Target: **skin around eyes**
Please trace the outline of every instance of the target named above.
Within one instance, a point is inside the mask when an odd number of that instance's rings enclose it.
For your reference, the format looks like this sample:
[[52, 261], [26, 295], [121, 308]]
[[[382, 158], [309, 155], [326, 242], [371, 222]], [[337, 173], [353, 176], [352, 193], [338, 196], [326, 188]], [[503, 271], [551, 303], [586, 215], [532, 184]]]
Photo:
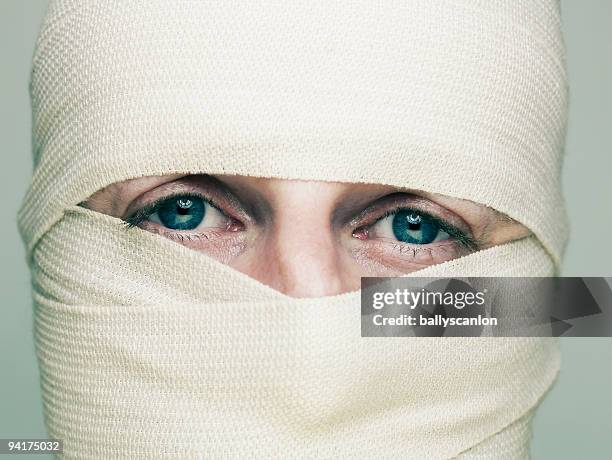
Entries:
[[[122, 218], [132, 227], [136, 226], [178, 242], [192, 249], [201, 251], [228, 265], [246, 249], [249, 242], [253, 240], [257, 229], [253, 218], [231, 191], [221, 182], [211, 177], [190, 176], [162, 183], [156, 187], [148, 189], [130, 202], [123, 205], [124, 212], [120, 212], [115, 216]], [[193, 220], [192, 225], [180, 228], [170, 222], [177, 219], [181, 201], [188, 201], [192, 203], [189, 209], [189, 214], [193, 214], [194, 208], [202, 208], [201, 219]], [[173, 207], [175, 217], [171, 214]], [[131, 184], [126, 184], [129, 190]]]
[[139, 178], [111, 185], [93, 195], [83, 205], [93, 210], [122, 218], [126, 223], [126, 231], [134, 231], [131, 227], [137, 227], [175, 241], [191, 249], [203, 252], [286, 294], [301, 297], [331, 295], [358, 289], [361, 276], [395, 276], [454, 259], [478, 250], [527, 236], [529, 232], [524, 226], [483, 205], [450, 197], [374, 184], [351, 184], [256, 178], [240, 176], [176, 175]]

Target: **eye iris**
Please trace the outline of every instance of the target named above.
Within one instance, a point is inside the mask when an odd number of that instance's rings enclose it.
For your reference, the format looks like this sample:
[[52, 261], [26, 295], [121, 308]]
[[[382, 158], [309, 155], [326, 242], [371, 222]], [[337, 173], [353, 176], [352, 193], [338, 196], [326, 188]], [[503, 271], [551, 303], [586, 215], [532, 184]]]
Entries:
[[433, 242], [436, 238], [440, 230], [439, 226], [426, 216], [417, 213], [413, 211], [400, 211], [395, 214], [392, 224], [393, 233], [397, 239], [403, 242], [415, 244], [427, 244]]
[[185, 197], [180, 197], [169, 200], [161, 205], [158, 211], [159, 218], [163, 225], [171, 229], [182, 230], [191, 230], [197, 227], [203, 220], [205, 213], [205, 204], [203, 200], [199, 198]]

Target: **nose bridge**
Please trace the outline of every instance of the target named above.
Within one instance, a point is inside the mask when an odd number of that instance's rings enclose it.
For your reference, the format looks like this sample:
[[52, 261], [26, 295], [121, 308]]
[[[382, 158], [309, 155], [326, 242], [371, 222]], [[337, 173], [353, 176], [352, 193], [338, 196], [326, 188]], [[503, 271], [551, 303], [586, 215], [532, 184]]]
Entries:
[[273, 227], [267, 242], [267, 251], [271, 256], [272, 266], [270, 272], [274, 279], [268, 280], [278, 289], [289, 295], [296, 297], [315, 297], [338, 294], [343, 290], [340, 262], [340, 247], [331, 223], [332, 201], [325, 187], [314, 187], [304, 184], [301, 193], [287, 194], [277, 203]]

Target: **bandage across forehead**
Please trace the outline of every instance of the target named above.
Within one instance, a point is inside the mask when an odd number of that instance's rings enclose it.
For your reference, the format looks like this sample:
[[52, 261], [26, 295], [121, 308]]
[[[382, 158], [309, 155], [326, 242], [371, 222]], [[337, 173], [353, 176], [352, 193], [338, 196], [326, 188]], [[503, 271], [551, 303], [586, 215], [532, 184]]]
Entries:
[[36, 173], [21, 215], [21, 228], [30, 249], [61, 216], [64, 209], [112, 182], [133, 177], [178, 172], [204, 172], [298, 179], [382, 183], [445, 194], [486, 204], [529, 226], [558, 263], [566, 237], [565, 215], [560, 195], [559, 173], [566, 118], [566, 83], [558, 4], [552, 0], [444, 1], [410, 0], [378, 2], [282, 1], [245, 2], [188, 0], [132, 2], [116, 0], [54, 0], [43, 26], [33, 62], [32, 95]]
[[66, 458], [248, 457], [341, 458], [526, 458], [533, 411], [559, 371], [557, 343], [548, 338], [412, 339], [360, 338], [360, 293], [317, 299], [291, 299], [197, 252], [77, 205], [105, 185], [134, 177], [174, 173], [238, 174], [265, 177], [388, 184], [463, 198], [491, 206], [528, 226], [535, 236], [477, 253], [415, 273], [424, 276], [547, 276], [557, 271], [567, 235], [559, 178], [566, 112], [566, 85], [558, 6], [555, 1], [490, 1], [287, 2], [52, 0], [35, 51], [32, 80], [34, 177], [18, 219], [29, 253], [34, 288], [36, 345], [40, 364], [46, 424], [50, 435], [65, 440]]

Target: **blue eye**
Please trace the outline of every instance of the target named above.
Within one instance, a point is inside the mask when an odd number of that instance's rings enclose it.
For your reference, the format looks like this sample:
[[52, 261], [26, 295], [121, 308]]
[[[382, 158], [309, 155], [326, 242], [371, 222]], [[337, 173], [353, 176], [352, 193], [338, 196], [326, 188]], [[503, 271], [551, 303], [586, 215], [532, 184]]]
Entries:
[[425, 214], [406, 209], [408, 210], [401, 210], [392, 215], [391, 227], [394, 235], [397, 240], [407, 243], [424, 245], [439, 240], [448, 239], [449, 235], [441, 229], [440, 225], [433, 219]]
[[161, 223], [166, 227], [170, 229], [181, 230], [192, 230], [198, 227], [202, 222], [206, 213], [206, 204], [202, 198], [190, 196], [178, 196], [161, 203], [157, 210], [157, 214]]
[[160, 199], [150, 204], [145, 205], [130, 216], [124, 219], [129, 227], [140, 226], [151, 224], [171, 230], [175, 230], [179, 232], [185, 231], [198, 230], [199, 237], [207, 231], [226, 231], [231, 228], [233, 232], [240, 227], [240, 222], [231, 219], [222, 211], [211, 203], [206, 197], [193, 193], [187, 193], [168, 196]]

